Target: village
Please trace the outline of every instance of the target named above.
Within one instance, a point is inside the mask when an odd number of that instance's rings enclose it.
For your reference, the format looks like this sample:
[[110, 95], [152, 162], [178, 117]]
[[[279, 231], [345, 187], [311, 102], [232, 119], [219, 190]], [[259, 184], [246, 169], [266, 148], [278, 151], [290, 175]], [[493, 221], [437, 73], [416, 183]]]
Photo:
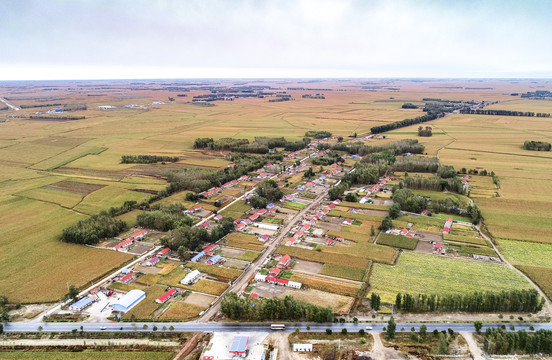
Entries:
[[[378, 314], [369, 305], [370, 270], [376, 263], [394, 266], [404, 251], [437, 256], [468, 258], [474, 261], [500, 262], [499, 257], [477, 254], [465, 254], [458, 250], [463, 238], [473, 238], [477, 246], [487, 245], [470, 222], [430, 217], [427, 210], [414, 214], [406, 212], [394, 222], [392, 228], [379, 232], [379, 226], [393, 203], [391, 190], [402, 178], [396, 174], [380, 178], [377, 183], [353, 186], [345, 193], [355, 195], [357, 202], [328, 198], [328, 189], [340, 184], [342, 176], [354, 170], [353, 165], [362, 157], [344, 154], [341, 161], [318, 167], [312, 165], [312, 160], [326, 156], [329, 150], [317, 150], [318, 143], [337, 141], [333, 137], [314, 142], [302, 150], [290, 152], [282, 162], [268, 164], [254, 172], [201, 193], [202, 199], [185, 210], [185, 214], [193, 219], [195, 226], [209, 230], [228, 217], [233, 219], [234, 231], [214, 243], [207, 243], [188, 260], [182, 261], [174, 250], [160, 245], [164, 232], [136, 227], [115, 238], [100, 243], [97, 247], [132, 254], [140, 259], [101, 282], [78, 300], [64, 307], [50, 318], [74, 318], [85, 322], [170, 320], [179, 321], [205, 321], [221, 315], [218, 311], [221, 299], [229, 290], [254, 299], [292, 297], [321, 306], [332, 306], [335, 315], [344, 316]], [[255, 194], [256, 185], [267, 179], [273, 180], [284, 193], [280, 201], [269, 203], [263, 208], [253, 208], [247, 203]], [[306, 178], [304, 173], [313, 168], [317, 169], [313, 177]], [[213, 211], [214, 202], [221, 204], [219, 211]], [[371, 135], [360, 139], [364, 141], [372, 139]], [[463, 180], [466, 187], [469, 176]]]

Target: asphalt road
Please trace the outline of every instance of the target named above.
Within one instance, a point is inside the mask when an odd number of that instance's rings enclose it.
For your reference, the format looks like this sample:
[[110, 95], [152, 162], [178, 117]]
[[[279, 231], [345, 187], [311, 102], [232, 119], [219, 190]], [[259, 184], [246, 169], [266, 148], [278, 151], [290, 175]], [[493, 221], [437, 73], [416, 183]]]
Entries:
[[[270, 329], [270, 323], [198, 323], [164, 322], [132, 323], [128, 322], [122, 323], [46, 323], [24, 322], [4, 323], [4, 332], [36, 332], [40, 325], [44, 331], [61, 332], [69, 332], [75, 329], [79, 331], [81, 326], [85, 332], [111, 331], [116, 332], [120, 331], [127, 332], [137, 331], [142, 332], [152, 332], [155, 325], [160, 333], [165, 325], [168, 332], [171, 325], [175, 331], [182, 332], [248, 332], [279, 331]], [[341, 331], [344, 327], [350, 332], [357, 332], [361, 329], [367, 331], [382, 332], [387, 323], [347, 323], [343, 324], [337, 323], [286, 323], [286, 332], [291, 332], [298, 328], [302, 332], [307, 331], [307, 326], [311, 326], [309, 331], [322, 332], [329, 328], [333, 331]], [[450, 329], [456, 332], [475, 332], [473, 323], [426, 323], [427, 331], [431, 332], [436, 329], [440, 331]], [[484, 324], [483, 331], [488, 327], [506, 326], [506, 330], [510, 330], [510, 325], [515, 325], [515, 331], [523, 329], [529, 332], [532, 325], [535, 330], [543, 329], [552, 330], [552, 323], [524, 323], [522, 324]], [[417, 332], [422, 323], [397, 323], [397, 329], [399, 333], [403, 327], [406, 333], [414, 326]], [[144, 325], [148, 326], [144, 330]]]

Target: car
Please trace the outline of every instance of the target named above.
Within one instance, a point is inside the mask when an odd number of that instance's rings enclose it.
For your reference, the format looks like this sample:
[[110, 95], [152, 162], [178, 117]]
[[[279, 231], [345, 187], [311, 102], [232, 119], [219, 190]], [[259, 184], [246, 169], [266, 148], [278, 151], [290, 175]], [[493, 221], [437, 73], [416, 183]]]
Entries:
[[371, 330], [374, 328], [371, 326], [366, 326], [366, 330]]
[[104, 326], [103, 326], [99, 329], [104, 330], [108, 329]]

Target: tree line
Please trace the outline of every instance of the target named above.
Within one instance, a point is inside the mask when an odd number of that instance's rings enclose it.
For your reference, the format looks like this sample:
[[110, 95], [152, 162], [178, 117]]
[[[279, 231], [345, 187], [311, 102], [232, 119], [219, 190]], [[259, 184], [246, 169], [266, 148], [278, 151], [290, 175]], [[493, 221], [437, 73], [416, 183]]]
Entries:
[[552, 354], [552, 331], [541, 329], [530, 335], [527, 331], [523, 330], [515, 332], [509, 332], [502, 328], [487, 328], [484, 335], [484, 351], [490, 354], [509, 354], [521, 352], [529, 354]]
[[299, 320], [303, 319], [307, 321], [320, 322], [333, 322], [334, 318], [332, 307], [320, 307], [313, 304], [297, 301], [291, 296], [287, 296], [283, 299], [279, 298], [274, 298], [270, 299], [266, 298], [261, 299], [245, 298], [240, 298], [235, 292], [229, 292], [223, 296], [221, 303], [221, 312], [227, 317], [234, 320], [256, 321], [275, 320]]
[[529, 141], [525, 141], [523, 145], [523, 149], [527, 150], [538, 151], [551, 151], [552, 147], [551, 143], [546, 142], [542, 141], [533, 141], [527, 140]]
[[161, 162], [177, 162], [180, 158], [176, 156], [173, 157], [169, 156], [145, 155], [121, 155], [121, 163], [125, 164], [136, 163], [143, 164], [147, 164]]
[[378, 145], [365, 145], [359, 142], [355, 143], [337, 143], [332, 145], [327, 143], [322, 143], [317, 145], [317, 150], [324, 150], [329, 149], [337, 151], [344, 151], [350, 154], [357, 154], [361, 156], [377, 153], [381, 153], [387, 151], [394, 155], [399, 155], [407, 153], [416, 154], [423, 154], [425, 150], [424, 145], [420, 144], [417, 139], [401, 139], [403, 140], [394, 141], [389, 143]]
[[482, 109], [473, 109], [465, 108], [459, 111], [462, 114], [466, 114], [489, 115], [513, 116], [536, 117], [550, 117], [550, 113], [544, 113], [526, 112], [520, 111], [504, 110]]
[[317, 139], [322, 139], [327, 138], [332, 136], [332, 133], [328, 131], [318, 130], [320, 131], [314, 130], [310, 130], [305, 132], [305, 137], [311, 137]]
[[87, 219], [81, 220], [76, 224], [63, 229], [61, 238], [65, 242], [90, 245], [96, 244], [102, 239], [116, 236], [127, 228], [126, 222], [116, 219], [106, 212], [104, 210], [98, 214], [93, 215]]
[[432, 128], [429, 126], [424, 127], [420, 126], [418, 128], [418, 136], [423, 137], [431, 137], [432, 135]]
[[439, 166], [439, 160], [435, 157], [423, 157], [403, 156], [405, 157], [400, 157], [393, 163], [392, 170], [402, 172], [411, 172], [432, 173], [436, 173]]
[[441, 117], [445, 114], [441, 112], [431, 112], [424, 115], [414, 118], [406, 119], [398, 121], [393, 122], [388, 124], [376, 126], [371, 128], [371, 132], [374, 134], [377, 134], [412, 125], [427, 122]]
[[431, 312], [454, 312], [458, 311], [469, 312], [521, 312], [535, 313], [540, 311], [544, 304], [544, 300], [534, 288], [527, 290], [521, 290], [503, 291], [499, 293], [487, 292], [477, 292], [466, 294], [444, 294], [440, 295], [432, 294], [422, 294], [414, 295], [406, 293], [396, 295], [395, 308], [407, 312], [414, 312], [418, 313]]
[[429, 177], [425, 177], [417, 175], [412, 176], [406, 176], [399, 184], [399, 188], [406, 188], [418, 190], [445, 191], [445, 190], [456, 193], [463, 194], [464, 190], [462, 180], [456, 177], [445, 179], [439, 176]]
[[29, 118], [34, 119], [41, 120], [39, 119], [46, 120], [81, 120], [87, 118], [84, 116], [80, 116], [60, 115], [30, 115]]

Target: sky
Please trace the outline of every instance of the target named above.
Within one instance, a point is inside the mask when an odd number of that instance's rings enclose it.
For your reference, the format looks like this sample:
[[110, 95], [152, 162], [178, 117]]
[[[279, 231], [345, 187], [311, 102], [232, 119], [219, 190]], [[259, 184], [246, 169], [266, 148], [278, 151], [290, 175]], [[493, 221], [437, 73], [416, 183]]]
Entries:
[[273, 1], [247, 0], [0, 0], [0, 80], [131, 79], [162, 78], [357, 78], [405, 77], [442, 78], [552, 78], [552, 0], [493, 0], [477, 1], [381, 0], [277, 0]]

